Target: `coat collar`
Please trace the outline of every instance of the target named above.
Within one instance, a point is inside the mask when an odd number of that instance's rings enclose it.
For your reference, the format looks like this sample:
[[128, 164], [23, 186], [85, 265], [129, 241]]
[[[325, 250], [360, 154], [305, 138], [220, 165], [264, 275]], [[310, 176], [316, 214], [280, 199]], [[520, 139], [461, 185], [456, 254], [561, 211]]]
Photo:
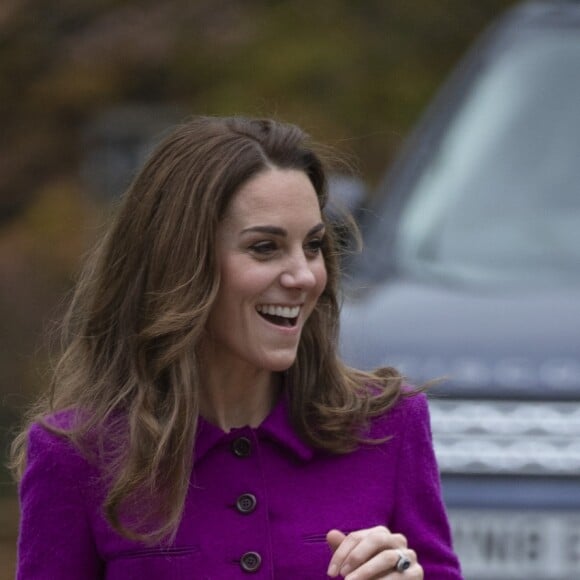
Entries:
[[246, 427], [236, 428], [227, 433], [218, 427], [210, 423], [202, 417], [199, 418], [195, 446], [195, 462], [200, 461], [210, 449], [222, 442], [228, 442], [244, 435], [256, 440], [263, 439], [271, 440], [303, 461], [309, 461], [314, 456], [314, 449], [302, 440], [291, 425], [287, 398], [283, 392], [269, 415], [257, 428]]

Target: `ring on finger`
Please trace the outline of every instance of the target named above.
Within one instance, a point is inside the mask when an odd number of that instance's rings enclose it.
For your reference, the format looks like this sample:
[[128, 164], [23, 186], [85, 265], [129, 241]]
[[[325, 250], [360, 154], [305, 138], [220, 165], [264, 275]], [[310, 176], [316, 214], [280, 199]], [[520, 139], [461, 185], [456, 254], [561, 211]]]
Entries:
[[397, 549], [396, 551], [399, 557], [395, 566], [397, 572], [403, 573], [406, 570], [411, 566], [411, 561], [404, 553], [401, 549]]

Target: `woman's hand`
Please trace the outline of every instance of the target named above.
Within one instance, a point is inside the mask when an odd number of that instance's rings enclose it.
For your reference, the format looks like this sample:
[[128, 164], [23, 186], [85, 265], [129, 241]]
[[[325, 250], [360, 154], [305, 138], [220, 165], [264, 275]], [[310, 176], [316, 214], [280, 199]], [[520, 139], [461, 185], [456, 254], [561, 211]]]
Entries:
[[[342, 576], [347, 580], [369, 580], [388, 579], [423, 580], [423, 570], [417, 560], [416, 553], [407, 547], [407, 540], [403, 535], [391, 533], [385, 526], [378, 526], [373, 528], [355, 531], [347, 535], [337, 530], [330, 530], [327, 535], [327, 540], [334, 553], [331, 559], [327, 573], [331, 577]], [[397, 564], [402, 554], [409, 560], [410, 566], [404, 571], [397, 571]]]

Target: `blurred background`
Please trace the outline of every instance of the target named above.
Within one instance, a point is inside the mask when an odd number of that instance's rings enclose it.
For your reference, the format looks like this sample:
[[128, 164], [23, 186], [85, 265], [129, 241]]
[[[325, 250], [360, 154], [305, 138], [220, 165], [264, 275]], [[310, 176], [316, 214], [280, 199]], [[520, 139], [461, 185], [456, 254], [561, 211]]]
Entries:
[[[424, 107], [472, 41], [494, 19], [514, 2], [509, 0], [449, 1], [413, 0], [317, 0], [167, 0], [163, 2], [119, 0], [50, 1], [2, 0], [0, 8], [0, 291], [0, 448], [4, 466], [10, 441], [27, 404], [48, 383], [49, 361], [45, 332], [58, 317], [84, 253], [94, 239], [115, 198], [122, 192], [153, 136], [191, 114], [272, 116], [302, 125], [314, 138], [356, 158], [359, 173], [371, 192]], [[17, 521], [16, 491], [7, 469], [0, 468], [0, 579], [13, 578]]]

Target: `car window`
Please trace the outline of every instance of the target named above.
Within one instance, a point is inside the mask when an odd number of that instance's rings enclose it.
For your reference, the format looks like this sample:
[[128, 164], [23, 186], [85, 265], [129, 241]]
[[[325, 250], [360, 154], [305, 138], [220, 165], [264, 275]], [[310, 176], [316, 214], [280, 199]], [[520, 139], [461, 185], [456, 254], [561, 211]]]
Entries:
[[400, 220], [396, 249], [399, 259], [407, 265], [460, 278], [488, 281], [580, 281], [580, 34], [538, 33], [514, 45], [484, 69], [416, 181]]

